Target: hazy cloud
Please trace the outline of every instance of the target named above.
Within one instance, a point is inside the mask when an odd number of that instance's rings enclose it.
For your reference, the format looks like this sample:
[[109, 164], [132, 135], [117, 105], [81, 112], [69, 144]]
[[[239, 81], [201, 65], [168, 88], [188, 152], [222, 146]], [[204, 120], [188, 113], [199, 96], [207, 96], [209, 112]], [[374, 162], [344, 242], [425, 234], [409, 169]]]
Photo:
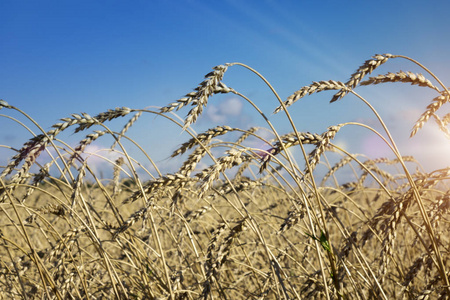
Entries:
[[227, 123], [231, 117], [236, 117], [241, 115], [242, 113], [243, 104], [241, 100], [237, 98], [228, 98], [218, 103], [218, 105], [212, 104], [208, 105], [206, 111], [206, 115], [209, 121], [216, 123]]
[[424, 128], [419, 131], [416, 136], [410, 139], [400, 146], [404, 149], [402, 154], [407, 155], [414, 155], [427, 171], [435, 170], [450, 165], [450, 140], [445, 137], [444, 133], [439, 130], [435, 124], [425, 124]]

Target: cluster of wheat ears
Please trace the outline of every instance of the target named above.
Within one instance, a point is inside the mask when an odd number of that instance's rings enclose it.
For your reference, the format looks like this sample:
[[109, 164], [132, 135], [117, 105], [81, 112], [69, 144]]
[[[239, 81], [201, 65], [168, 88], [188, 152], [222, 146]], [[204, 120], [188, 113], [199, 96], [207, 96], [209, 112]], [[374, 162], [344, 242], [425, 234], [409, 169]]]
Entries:
[[[300, 89], [283, 101], [265, 78], [255, 70], [241, 63], [231, 63], [215, 67], [195, 89], [184, 97], [158, 110], [118, 108], [93, 116], [83, 113], [63, 118], [47, 132], [25, 112], [1, 99], [1, 112], [13, 112], [36, 127], [32, 128], [8, 114], [0, 116], [29, 130], [33, 136], [20, 150], [1, 144], [14, 154], [0, 170], [0, 299], [103, 299], [107, 297], [123, 299], [450, 299], [448, 210], [450, 201], [450, 166], [427, 173], [413, 157], [401, 155], [382, 119], [368, 101], [353, 90], [360, 85], [373, 85], [390, 82], [407, 83], [431, 89], [437, 94], [413, 126], [412, 137], [432, 118], [436, 121], [444, 139], [449, 137], [450, 114], [438, 116], [437, 111], [449, 100], [450, 94], [445, 85], [427, 68], [411, 58], [399, 55], [382, 54], [365, 61], [345, 83], [332, 80], [315, 82]], [[384, 130], [380, 132], [367, 125], [354, 122], [332, 125], [319, 134], [298, 131], [288, 108], [303, 96], [335, 89], [332, 103], [348, 95], [355, 96], [372, 110]], [[145, 114], [156, 115], [189, 134], [190, 138], [172, 153], [172, 157], [185, 157], [176, 173], [162, 174], [147, 153], [127, 132]], [[266, 126], [246, 129], [218, 126], [197, 134], [192, 127], [207, 105], [209, 98], [218, 93], [238, 95], [258, 112]], [[230, 67], [243, 67], [262, 79], [277, 100], [275, 113], [284, 114], [291, 124], [292, 132], [281, 136], [269, 119], [249, 98], [223, 83], [224, 74]], [[391, 150], [394, 158], [363, 159], [332, 143], [340, 129], [349, 125], [358, 125], [377, 135]], [[86, 147], [106, 137], [115, 139], [111, 150], [120, 156], [115, 160], [109, 160], [112, 176], [108, 181], [97, 174], [85, 153]], [[403, 71], [368, 77], [376, 68], [392, 59], [406, 59], [422, 68], [431, 80], [420, 74]], [[84, 136], [75, 148], [57, 137], [62, 131], [72, 130]], [[112, 130], [110, 120], [129, 117], [120, 133]], [[189, 107], [184, 122], [174, 117], [174, 112]], [[131, 149], [140, 151], [146, 161], [138, 160], [130, 155]], [[257, 149], [248, 140], [257, 140], [268, 147]], [[328, 168], [328, 172], [319, 176], [316, 168], [319, 164]], [[49, 158], [44, 164], [36, 158], [44, 151]], [[341, 157], [332, 165], [326, 156], [332, 154]], [[151, 180], [143, 181], [141, 173], [146, 173]], [[274, 136], [267, 140], [267, 131]]]

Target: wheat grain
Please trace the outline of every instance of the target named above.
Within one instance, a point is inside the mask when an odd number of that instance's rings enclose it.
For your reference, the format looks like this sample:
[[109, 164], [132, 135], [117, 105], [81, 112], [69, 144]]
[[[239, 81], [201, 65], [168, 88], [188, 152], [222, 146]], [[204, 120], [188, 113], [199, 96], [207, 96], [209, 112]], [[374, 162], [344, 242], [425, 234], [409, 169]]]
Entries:
[[71, 248], [76, 242], [78, 236], [85, 232], [85, 228], [86, 227], [82, 226], [77, 228], [72, 229], [67, 232], [63, 234], [61, 239], [50, 251], [45, 259], [45, 260], [49, 262], [53, 260], [56, 260], [57, 265], [61, 265], [63, 257], [69, 255], [71, 252]]
[[321, 185], [322, 184], [323, 185], [327, 179], [331, 177], [336, 171], [342, 168], [346, 165], [350, 163], [353, 159], [352, 157], [347, 156], [343, 158], [337, 163], [323, 176]]
[[450, 190], [445, 193], [445, 194], [440, 196], [436, 198], [436, 203], [433, 203], [433, 204], [430, 209], [431, 214], [430, 221], [431, 226], [435, 229], [437, 229], [439, 225], [439, 222], [444, 214], [450, 209]]
[[[237, 225], [232, 228], [229, 233], [224, 239], [218, 248], [217, 242], [219, 235], [224, 231], [226, 227], [226, 223], [221, 223], [214, 233], [214, 235], [209, 244], [207, 252], [207, 260], [205, 264], [205, 268], [207, 271], [207, 277], [203, 285], [202, 298], [206, 300], [210, 292], [213, 278], [218, 282], [220, 274], [220, 269], [227, 259], [233, 242], [237, 237], [245, 228], [246, 219], [244, 219], [239, 221]], [[214, 256], [213, 252], [216, 248], [216, 255]]]
[[449, 130], [446, 125], [448, 125], [442, 121], [437, 115], [433, 113], [432, 115], [435, 121], [438, 125], [440, 130], [445, 134], [448, 139], [450, 139], [450, 130]]
[[112, 198], [116, 197], [119, 192], [119, 188], [120, 172], [121, 168], [120, 168], [124, 163], [124, 159], [123, 157], [119, 157], [119, 158], [115, 160], [115, 163], [113, 173], [113, 191]]
[[76, 179], [73, 184], [72, 189], [71, 201], [72, 203], [71, 207], [73, 209], [76, 203], [76, 200], [80, 198], [81, 194], [81, 190], [83, 182], [83, 178], [84, 179], [86, 175], [86, 171], [87, 163], [85, 162], [79, 167], [78, 171], [78, 175]]
[[297, 133], [290, 133], [285, 135], [280, 138], [282, 142], [278, 141], [272, 145], [272, 147], [264, 153], [262, 155], [261, 160], [260, 173], [267, 168], [268, 163], [269, 164], [272, 157], [278, 155], [283, 149], [286, 149], [299, 144], [300, 142], [303, 144], [311, 144], [315, 145], [322, 141], [323, 137], [317, 134], [313, 134], [308, 132], [306, 133], [299, 133], [297, 137]]
[[202, 206], [202, 207], [194, 211], [188, 211], [184, 216], [187, 222], [191, 222], [198, 219], [203, 215], [207, 213], [207, 212], [211, 210], [211, 207], [209, 206]]
[[328, 146], [330, 142], [341, 128], [344, 124], [340, 124], [338, 125], [331, 126], [321, 135], [321, 139], [315, 144], [316, 146], [314, 150], [309, 154], [309, 160], [308, 165], [305, 169], [304, 171], [305, 177], [310, 171], [312, 172], [315, 168], [315, 166], [319, 163], [320, 157]]
[[85, 148], [100, 137], [107, 133], [107, 131], [97, 131], [97, 130], [92, 133], [87, 135], [84, 139], [80, 141], [78, 146], [75, 148], [73, 153], [70, 157], [68, 161], [68, 165], [72, 165], [74, 160], [81, 157], [81, 155], [80, 154], [84, 152]]
[[187, 105], [190, 104], [194, 106], [189, 112], [185, 120], [184, 130], [191, 124], [195, 123], [196, 119], [202, 113], [203, 109], [207, 104], [209, 97], [217, 93], [227, 93], [231, 91], [225, 84], [221, 83], [221, 81], [228, 67], [227, 65], [220, 65], [215, 67], [214, 66], [214, 71], [209, 73], [205, 77], [206, 79], [196, 88], [194, 92], [188, 93], [185, 97], [178, 100], [161, 109], [161, 113], [166, 113], [174, 110], [178, 110]]
[[13, 107], [9, 105], [5, 100], [1, 99], [0, 100], [0, 109], [3, 108], [11, 108]]
[[203, 133], [198, 134], [197, 136], [192, 138], [187, 142], [183, 143], [181, 147], [180, 147], [172, 153], [171, 157], [175, 157], [184, 153], [188, 150], [192, 148], [197, 145], [202, 144], [206, 147], [212, 139], [218, 136], [220, 136], [232, 131], [237, 130], [239, 129], [233, 128], [232, 128], [228, 126], [217, 126], [217, 127], [210, 129]]
[[251, 165], [251, 161], [245, 161], [247, 162], [243, 162], [239, 167], [233, 179], [233, 181], [237, 182], [241, 181], [242, 176], [244, 172], [248, 169], [249, 169], [250, 165]]
[[417, 74], [407, 71], [409, 72], [398, 71], [400, 72], [394, 73], [390, 72], [384, 75], [379, 75], [375, 77], [371, 77], [364, 81], [360, 82], [360, 85], [374, 85], [382, 83], [392, 82], [396, 82], [411, 83], [411, 85], [418, 85], [422, 87], [428, 87], [437, 91], [437, 92], [441, 92], [438, 88], [431, 83], [432, 82], [419, 73]]
[[[149, 207], [144, 207], [135, 212], [115, 231], [113, 235], [113, 239], [116, 239], [120, 233], [122, 233], [129, 229], [132, 226], [139, 220], [144, 218], [145, 215], [148, 211]], [[153, 203], [149, 204], [153, 206]]]
[[[303, 87], [287, 98], [287, 99], [284, 103], [285, 107], [287, 108], [300, 99], [308, 95], [328, 90], [346, 90], [346, 85], [339, 81], [329, 80], [325, 81], [314, 82], [310, 85]], [[280, 105], [275, 110], [273, 113], [276, 114], [284, 108]]]
[[446, 95], [441, 95], [433, 99], [431, 104], [428, 105], [426, 110], [420, 117], [416, 122], [411, 132], [410, 137], [412, 137], [417, 133], [419, 129], [423, 128], [424, 124], [429, 120], [430, 116], [434, 115], [437, 110], [444, 104], [449, 101], [449, 96], [445, 94]]
[[292, 210], [290, 211], [289, 211], [288, 215], [284, 220], [280, 227], [280, 228], [277, 232], [277, 234], [280, 234], [290, 229], [291, 228], [303, 219], [304, 215], [304, 210], [299, 210], [301, 211], [296, 210]]
[[118, 108], [100, 114], [93, 118], [89, 115], [85, 113], [81, 115], [76, 114], [72, 114], [72, 118], [62, 118], [63, 123], [57, 123], [52, 126], [53, 129], [44, 134], [37, 135], [28, 141], [11, 160], [9, 164], [4, 169], [0, 175], [1, 178], [11, 173], [14, 168], [19, 165], [22, 160], [24, 163], [20, 170], [14, 175], [14, 180], [19, 180], [22, 176], [26, 176], [30, 168], [35, 162], [37, 158], [50, 142], [61, 132], [71, 126], [79, 124], [75, 131], [75, 133], [88, 128], [95, 124], [102, 123], [102, 122], [126, 115], [132, 111], [128, 108], [122, 107], [124, 108]]
[[390, 54], [378, 54], [373, 56], [373, 59], [366, 60], [363, 65], [358, 68], [357, 71], [352, 74], [350, 78], [345, 84], [346, 87], [342, 89], [337, 93], [332, 98], [331, 102], [334, 102], [345, 96], [348, 92], [356, 87], [359, 83], [366, 75], [371, 73], [382, 64], [383, 64], [390, 58], [396, 57]]
[[240, 145], [251, 135], [252, 135], [260, 128], [258, 127], [252, 127], [250, 128], [242, 134], [239, 138], [235, 143], [235, 144]]
[[[160, 109], [160, 113], [167, 113], [175, 110], [177, 111], [186, 106], [190, 104], [195, 106], [198, 102], [198, 98], [201, 93], [201, 88], [209, 83], [210, 78], [209, 78], [203, 82], [196, 88], [194, 92], [191, 92], [185, 95], [185, 97], [181, 98], [170, 104]], [[227, 87], [224, 83], [218, 82], [213, 91], [213, 93], [227, 93], [231, 91], [231, 89]], [[207, 77], [212, 73], [210, 73], [204, 77]]]
[[424, 255], [420, 255], [422, 256], [417, 257], [413, 263], [409, 268], [408, 272], [406, 273], [404, 281], [402, 283], [403, 289], [406, 290], [411, 283], [417, 276], [417, 275], [424, 265], [425, 259]]
[[121, 137], [125, 135], [125, 134], [135, 123], [139, 118], [142, 114], [142, 111], [139, 111], [128, 121], [119, 134], [115, 140], [111, 147], [111, 149], [114, 149], [119, 141], [120, 141]]
[[237, 181], [235, 180], [234, 179], [231, 186], [228, 182], [224, 183], [224, 185], [217, 189], [218, 194], [222, 195], [227, 194], [228, 194], [234, 191], [236, 192], [240, 192], [246, 190], [255, 190], [255, 188], [263, 185], [260, 180], [254, 181], [256, 180], [251, 180], [248, 178], [239, 178], [241, 179]]
[[190, 176], [190, 175], [197, 165], [206, 154], [209, 149], [209, 147], [201, 146], [199, 146], [190, 154], [188, 158], [183, 164], [180, 168], [178, 172], [179, 173], [186, 176]]
[[341, 248], [339, 255], [340, 259], [346, 258], [349, 256], [350, 252], [355, 246], [357, 243], [357, 232], [352, 232], [345, 240], [345, 242]]
[[27, 192], [22, 201], [23, 202], [35, 191], [35, 187], [38, 187], [41, 182], [46, 178], [50, 176], [49, 171], [49, 170], [51, 163], [46, 163], [41, 169], [40, 167], [39, 173], [34, 176], [32, 182], [32, 187], [28, 188], [27, 191]]
[[448, 126], [448, 125], [450, 122], [450, 113], [447, 113], [447, 114], [443, 116], [442, 120], [443, 126]]
[[122, 108], [117, 107], [114, 110], [110, 109], [107, 111], [99, 114], [94, 117], [92, 117], [85, 113], [82, 114], [83, 117], [75, 114], [71, 115], [79, 121], [78, 126], [75, 130], [75, 133], [85, 130], [89, 128], [95, 124], [99, 124], [108, 121], [121, 117], [123, 117], [134, 111], [127, 107], [120, 107]]
[[239, 150], [233, 150], [227, 151], [227, 155], [220, 158], [217, 163], [212, 166], [206, 170], [203, 170], [198, 176], [203, 182], [200, 188], [199, 198], [200, 198], [212, 187], [212, 183], [219, 178], [220, 173], [235, 166], [240, 165], [244, 160], [248, 160], [249, 156], [244, 155], [248, 148], [243, 148]]
[[[156, 179], [151, 181], [144, 186], [144, 190], [145, 194], [150, 196], [157, 191], [166, 188], [170, 187], [179, 188], [183, 187], [187, 182], [193, 180], [185, 175], [178, 173], [173, 174], [169, 174]], [[124, 204], [133, 202], [144, 196], [141, 190], [137, 191], [127, 199], [123, 201]]]

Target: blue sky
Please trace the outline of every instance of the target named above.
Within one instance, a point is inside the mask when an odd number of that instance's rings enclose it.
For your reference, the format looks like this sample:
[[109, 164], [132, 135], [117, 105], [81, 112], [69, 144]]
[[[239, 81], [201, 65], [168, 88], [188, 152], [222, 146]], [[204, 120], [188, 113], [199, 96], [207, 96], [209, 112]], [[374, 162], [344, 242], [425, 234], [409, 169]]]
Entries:
[[[86, 112], [93, 115], [111, 108], [124, 106], [135, 108], [166, 105], [193, 90], [213, 66], [229, 62], [242, 62], [256, 69], [270, 81], [283, 99], [313, 81], [334, 79], [344, 81], [367, 59], [378, 52], [407, 55], [423, 63], [445, 82], [450, 82], [448, 47], [450, 2], [439, 1], [208, 1], [0, 1], [0, 98], [30, 114], [45, 129], [72, 113]], [[373, 104], [391, 128], [403, 154], [417, 156], [431, 169], [450, 165], [450, 143], [431, 123], [415, 138], [409, 140], [409, 130], [436, 94], [419, 87], [402, 84], [388, 84], [374, 88], [361, 88], [357, 90]], [[300, 100], [290, 110], [300, 131], [323, 132], [328, 126], [348, 121], [359, 121], [374, 125], [374, 116], [355, 98], [346, 97], [337, 103], [329, 104], [333, 92], [326, 92]], [[246, 128], [264, 123], [247, 104], [231, 95], [212, 99], [197, 127], [198, 131], [225, 124]], [[176, 129], [169, 135], [169, 124], [155, 120], [153, 116], [140, 121], [130, 134], [148, 137], [139, 141], [161, 163], [167, 164], [168, 154], [189, 137]], [[278, 102], [263, 83], [247, 70], [236, 66], [229, 69], [224, 78], [224, 83], [248, 96], [269, 116]], [[348, 144], [350, 152], [367, 152], [374, 157], [388, 155], [376, 139], [369, 137], [363, 141], [360, 128], [343, 129], [341, 144]], [[0, 144], [18, 147], [31, 137], [24, 129], [5, 118], [0, 118], [0, 127], [9, 129], [0, 132]], [[374, 74], [403, 71], [424, 72], [405, 60], [396, 59], [384, 64]], [[279, 115], [271, 117], [282, 134], [289, 131], [286, 121]], [[2, 151], [4, 160], [11, 152]], [[81, 140], [84, 135], [77, 135], [74, 140]], [[121, 130], [121, 122], [115, 130]], [[185, 117], [186, 110], [179, 113]]]

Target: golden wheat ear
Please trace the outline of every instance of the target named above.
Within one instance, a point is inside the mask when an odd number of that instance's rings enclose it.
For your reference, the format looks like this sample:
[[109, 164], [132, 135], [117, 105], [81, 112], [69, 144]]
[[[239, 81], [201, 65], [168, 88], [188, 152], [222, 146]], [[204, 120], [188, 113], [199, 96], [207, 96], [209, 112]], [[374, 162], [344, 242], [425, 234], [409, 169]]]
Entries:
[[365, 76], [373, 72], [377, 68], [381, 65], [388, 61], [389, 57], [390, 58], [396, 57], [390, 54], [377, 54], [373, 56], [373, 59], [366, 60], [363, 65], [362, 65], [352, 74], [350, 78], [345, 84], [345, 88], [341, 90], [333, 96], [331, 102], [334, 102], [345, 96], [348, 92], [356, 87]]

